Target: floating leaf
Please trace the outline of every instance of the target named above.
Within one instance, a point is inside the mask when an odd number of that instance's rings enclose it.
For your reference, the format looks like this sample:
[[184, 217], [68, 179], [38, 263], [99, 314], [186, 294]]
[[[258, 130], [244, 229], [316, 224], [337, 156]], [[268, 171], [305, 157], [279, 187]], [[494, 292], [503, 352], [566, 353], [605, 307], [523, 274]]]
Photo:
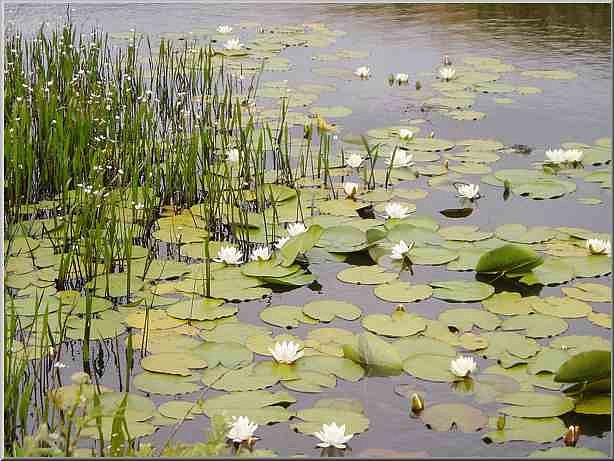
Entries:
[[201, 386], [195, 382], [200, 377], [191, 375], [183, 376], [149, 372], [146, 371], [134, 377], [132, 383], [135, 387], [142, 391], [147, 393], [169, 395], [175, 395], [195, 392], [201, 389]]
[[591, 306], [580, 300], [564, 297], [560, 298], [551, 296], [543, 298], [533, 297], [530, 298], [530, 302], [533, 309], [537, 312], [548, 315], [565, 318], [579, 318], [587, 316], [592, 310]]
[[362, 314], [361, 309], [353, 304], [344, 301], [328, 300], [323, 300], [321, 301], [313, 301], [303, 306], [303, 312], [308, 316], [323, 322], [331, 322], [336, 316], [345, 320], [357, 320]]
[[455, 377], [450, 370], [450, 366], [452, 358], [448, 356], [431, 354], [419, 354], [413, 355], [404, 360], [403, 365], [404, 371], [417, 378], [429, 381], [444, 382], [450, 382], [454, 381]]
[[574, 409], [574, 403], [573, 399], [559, 395], [531, 392], [521, 392], [523, 391], [504, 395], [496, 399], [498, 402], [512, 405], [501, 409], [498, 411], [511, 416], [529, 418], [541, 418], [552, 417], [562, 415]]
[[400, 374], [402, 370], [402, 361], [397, 349], [392, 345], [375, 335], [369, 332], [363, 332], [355, 338], [355, 342], [344, 344], [343, 349], [345, 357], [360, 364], [367, 369], [370, 375], [387, 376]]
[[564, 458], [606, 458], [609, 456], [605, 453], [591, 448], [583, 447], [576, 447], [566, 446], [564, 447], [553, 447], [546, 450], [536, 450], [528, 455], [529, 458], [553, 458], [557, 459]]
[[189, 350], [191, 355], [205, 360], [210, 368], [220, 365], [226, 368], [231, 369], [243, 367], [251, 363], [253, 356], [252, 352], [244, 346], [235, 342], [205, 342]]
[[375, 287], [374, 292], [375, 296], [385, 301], [401, 303], [406, 303], [418, 301], [426, 299], [432, 295], [433, 291], [431, 287], [427, 285], [412, 285], [407, 282], [399, 282], [383, 284]]
[[465, 404], [443, 404], [439, 404], [427, 406], [420, 415], [421, 418], [428, 428], [438, 431], [446, 432], [451, 430], [458, 429], [462, 432], [475, 432], [487, 426], [488, 418], [478, 409]]
[[303, 313], [302, 307], [298, 306], [281, 305], [264, 308], [259, 314], [261, 319], [265, 322], [272, 325], [284, 328], [295, 328], [299, 326], [299, 322], [313, 325], [319, 322]]
[[612, 290], [610, 286], [596, 283], [587, 283], [579, 282], [570, 287], [562, 287], [561, 290], [564, 294], [571, 298], [577, 299], [581, 301], [590, 302], [612, 302]]
[[414, 335], [426, 329], [426, 324], [422, 318], [414, 314], [409, 314], [403, 311], [395, 310], [391, 315], [379, 314], [374, 314], [363, 317], [362, 324], [365, 329], [384, 336], [395, 337], [401, 337]]
[[568, 324], [563, 319], [547, 315], [535, 314], [527, 314], [525, 315], [519, 315], [505, 320], [501, 325], [501, 329], [505, 331], [524, 330], [527, 337], [534, 338], [542, 338], [555, 336], [562, 333], [568, 329]]
[[159, 354], [153, 354], [146, 357], [141, 360], [141, 366], [144, 370], [157, 373], [163, 373], [184, 376], [188, 376], [192, 374], [192, 369], [201, 369], [206, 367], [207, 363], [198, 357], [183, 353], [161, 353]]
[[509, 244], [486, 252], [479, 260], [476, 268], [476, 272], [493, 273], [500, 273], [526, 271], [530, 270], [542, 264], [543, 260], [536, 252], [529, 248]]
[[373, 285], [383, 284], [389, 282], [398, 278], [398, 274], [384, 271], [386, 270], [382, 267], [377, 265], [371, 266], [362, 266], [352, 267], [343, 270], [337, 274], [337, 278], [343, 282], [356, 284]]
[[[525, 441], [541, 443], [546, 443], [555, 441], [563, 437], [567, 429], [565, 425], [561, 419], [555, 417], [545, 418], [521, 418], [507, 417], [504, 429], [489, 432], [483, 436], [483, 440], [489, 443], [500, 443], [512, 441]], [[497, 418], [492, 418], [488, 421], [490, 427], [496, 430]]]
[[489, 312], [477, 309], [465, 308], [460, 308], [456, 309], [451, 309], [444, 311], [439, 315], [438, 319], [442, 322], [446, 323], [449, 327], [453, 327], [457, 330], [462, 331], [471, 331], [474, 325], [479, 328], [489, 330], [494, 330], [501, 324], [501, 320], [495, 315]]
[[580, 401], [576, 402], [574, 411], [581, 414], [600, 415], [607, 415], [611, 414], [612, 403], [610, 394], [605, 395], [592, 395], [584, 396]]
[[608, 377], [611, 372], [611, 352], [598, 350], [582, 352], [568, 359], [559, 369], [554, 378], [555, 382], [570, 383], [588, 381], [596, 381]]
[[223, 300], [208, 298], [203, 298], [179, 302], [168, 308], [167, 313], [172, 317], [187, 320], [214, 320], [220, 318], [232, 316], [238, 312], [237, 306], [222, 306]]
[[506, 315], [515, 315], [528, 314], [533, 312], [532, 304], [529, 300], [534, 297], [523, 298], [521, 294], [513, 292], [508, 292], [504, 291], [502, 292], [493, 294], [491, 297], [482, 301], [483, 306], [489, 311], [495, 314]]
[[339, 425], [346, 425], [346, 434], [355, 434], [363, 432], [369, 428], [369, 420], [364, 414], [360, 405], [358, 408], [354, 405], [348, 405], [352, 400], [334, 399], [324, 399], [316, 403], [314, 407], [297, 411], [296, 417], [304, 421], [291, 424], [291, 428], [298, 432], [309, 434], [313, 434], [321, 430], [323, 424], [328, 424], [335, 422]]
[[456, 281], [451, 281], [431, 282], [429, 285], [434, 288], [433, 293], [433, 297], [447, 301], [458, 302], [469, 302], [480, 301], [489, 297], [495, 292], [492, 286], [482, 282], [466, 280], [458, 280]]

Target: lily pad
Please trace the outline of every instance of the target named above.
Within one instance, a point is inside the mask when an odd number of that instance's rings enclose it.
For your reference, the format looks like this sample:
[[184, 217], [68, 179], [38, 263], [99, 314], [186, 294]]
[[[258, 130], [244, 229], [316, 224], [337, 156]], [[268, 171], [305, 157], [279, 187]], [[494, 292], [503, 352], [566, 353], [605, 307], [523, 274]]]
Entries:
[[[489, 443], [500, 443], [512, 441], [525, 441], [541, 443], [546, 443], [555, 441], [563, 437], [567, 430], [567, 428], [561, 419], [555, 417], [545, 418], [521, 418], [507, 417], [505, 426], [503, 430], [496, 430], [486, 433], [482, 439]], [[491, 418], [488, 425], [495, 430], [497, 426], [497, 418]]]
[[427, 427], [434, 430], [445, 432], [456, 429], [466, 433], [478, 431], [487, 426], [488, 419], [484, 413], [480, 410], [465, 404], [449, 403], [445, 403], [428, 406], [421, 412], [420, 417]]
[[534, 338], [542, 338], [555, 336], [562, 333], [568, 329], [568, 324], [562, 319], [548, 315], [534, 314], [528, 314], [526, 315], [519, 315], [505, 320], [501, 325], [501, 329], [505, 331], [524, 330], [527, 337]]
[[405, 372], [415, 377], [423, 380], [439, 382], [450, 382], [454, 381], [455, 377], [450, 370], [450, 365], [453, 358], [449, 356], [432, 354], [417, 354], [409, 357], [403, 361], [403, 368]]
[[361, 309], [353, 304], [344, 301], [328, 300], [323, 300], [321, 301], [313, 301], [303, 306], [303, 313], [309, 317], [324, 322], [331, 322], [336, 316], [345, 320], [357, 320], [362, 314]]
[[574, 409], [574, 403], [573, 399], [559, 395], [531, 392], [521, 392], [503, 395], [497, 399], [498, 402], [512, 405], [500, 409], [499, 411], [510, 416], [529, 418], [544, 418], [562, 415]]
[[413, 285], [407, 282], [396, 281], [398, 282], [389, 283], [380, 285], [374, 288], [374, 295], [385, 301], [399, 303], [406, 303], [420, 301], [428, 298], [432, 295], [433, 291], [429, 285]]
[[195, 356], [183, 353], [161, 353], [159, 354], [153, 354], [146, 357], [141, 360], [141, 366], [144, 370], [157, 373], [163, 373], [175, 375], [186, 376], [192, 375], [192, 369], [201, 369], [207, 367], [207, 362]]
[[409, 314], [403, 311], [395, 311], [391, 315], [379, 314], [372, 314], [363, 318], [362, 323], [364, 328], [377, 334], [390, 337], [402, 337], [414, 335], [426, 329], [426, 324], [422, 318], [414, 314]]
[[433, 297], [446, 301], [459, 302], [469, 302], [480, 301], [489, 297], [495, 292], [492, 286], [482, 282], [466, 280], [450, 281], [432, 282], [429, 284], [433, 289]]
[[343, 270], [337, 274], [337, 278], [343, 282], [361, 285], [378, 285], [393, 281], [398, 278], [398, 274], [384, 271], [386, 270], [377, 264], [372, 266], [362, 266], [352, 267]]
[[457, 330], [462, 331], [471, 331], [474, 326], [487, 330], [494, 330], [501, 324], [501, 320], [495, 315], [487, 311], [477, 309], [465, 308], [460, 308], [456, 309], [451, 309], [444, 311], [439, 315], [438, 319], [448, 325], [448, 327], [453, 327]]
[[299, 323], [311, 324], [312, 325], [319, 322], [303, 313], [302, 307], [298, 306], [281, 305], [264, 308], [259, 314], [261, 319], [265, 322], [272, 325], [284, 328], [295, 328], [299, 326]]
[[604, 302], [608, 303], [612, 301], [612, 290], [610, 286], [597, 283], [587, 283], [579, 282], [570, 287], [562, 287], [561, 290], [567, 297], [587, 302]]

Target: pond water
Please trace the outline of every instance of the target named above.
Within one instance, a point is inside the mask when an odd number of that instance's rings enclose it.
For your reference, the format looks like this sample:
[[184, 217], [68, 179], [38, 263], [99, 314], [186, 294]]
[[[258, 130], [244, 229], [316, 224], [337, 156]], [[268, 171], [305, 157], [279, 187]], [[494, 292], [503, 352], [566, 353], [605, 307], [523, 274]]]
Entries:
[[[592, 145], [598, 138], [611, 137], [612, 112], [610, 5], [299, 5], [183, 4], [149, 5], [77, 4], [71, 6], [72, 22], [87, 31], [94, 24], [110, 34], [135, 30], [156, 39], [165, 34], [216, 28], [220, 24], [234, 25], [242, 42], [249, 42], [256, 28], [238, 28], [239, 23], [257, 23], [267, 27], [317, 23], [346, 33], [325, 48], [289, 47], [280, 54], [291, 62], [289, 71], [265, 71], [260, 82], [286, 80], [289, 88], [304, 84], [334, 84], [335, 91], [322, 93], [313, 106], [343, 106], [352, 109], [348, 117], [326, 117], [337, 124], [338, 138], [332, 142], [334, 151], [347, 139], [371, 129], [403, 125], [420, 118], [420, 138], [433, 132], [436, 140], [494, 139], [506, 146], [520, 144], [532, 147], [531, 154], [501, 154], [492, 171], [511, 168], [532, 169], [532, 163], [544, 161], [544, 151], [570, 141]], [[500, 403], [476, 405], [472, 396], [452, 391], [449, 383], [422, 381], [404, 373], [393, 377], [369, 377], [353, 383], [340, 380], [335, 388], [317, 394], [291, 392], [298, 400], [293, 409], [308, 408], [323, 397], [360, 399], [370, 422], [368, 430], [351, 440], [352, 455], [359, 455], [369, 449], [384, 449], [440, 457], [525, 456], [539, 448], [563, 445], [561, 440], [546, 445], [522, 441], [487, 444], [481, 440], [483, 433], [441, 432], [427, 429], [421, 419], [409, 417], [407, 400], [393, 392], [397, 384], [409, 384], [424, 392], [427, 404], [460, 402], [479, 407], [488, 415], [495, 415]], [[599, 233], [612, 232], [612, 190], [576, 177], [577, 191], [560, 198], [537, 200], [512, 194], [505, 200], [503, 188], [478, 181], [484, 174], [465, 174], [461, 180], [479, 183], [482, 196], [472, 207], [474, 212], [462, 219], [448, 218], [439, 211], [461, 206], [453, 191], [430, 187], [428, 175], [399, 185], [428, 191], [428, 197], [415, 201], [418, 215], [433, 217], [442, 227], [471, 223], [489, 232], [503, 224], [521, 223], [527, 226], [580, 227]], [[515, 92], [478, 94], [471, 109], [487, 114], [479, 121], [457, 121], [434, 109], [424, 109], [425, 94], [435, 95], [433, 70], [441, 65], [443, 55], [448, 55], [461, 74], [466, 57], [496, 58], [515, 69], [501, 74], [500, 82], [516, 86], [539, 87], [541, 93], [522, 95]], [[335, 275], [348, 266], [346, 262], [309, 265], [319, 284], [274, 293], [270, 299], [239, 303], [239, 321], [265, 326], [258, 314], [267, 305], [303, 305], [311, 301], [329, 298], [348, 301], [361, 307], [363, 314], [389, 314], [396, 305], [374, 296], [373, 286], [342, 283]], [[259, 444], [284, 456], [298, 455], [319, 456], [314, 438], [292, 431], [287, 422], [258, 428]], [[27, 33], [45, 21], [56, 22], [66, 11], [62, 5], [9, 4], [4, 13], [8, 25]], [[610, 453], [611, 431], [609, 417], [576, 415], [563, 417], [566, 423], [576, 419], [584, 430], [580, 445]], [[404, 273], [401, 278], [417, 285], [445, 279], [474, 280], [475, 272], [450, 272], [444, 266], [414, 265], [414, 276]], [[418, 303], [406, 303], [407, 310], [434, 320], [449, 307], [481, 307], [481, 303], [448, 303], [431, 297]], [[524, 295], [561, 296], [561, 286], [521, 285], [503, 279], [496, 284], [496, 290], [520, 291]], [[184, 423], [173, 439], [188, 442], [201, 441], [209, 419], [201, 416]], [[565, 335], [586, 335], [610, 338], [610, 331], [581, 318], [571, 319]], [[353, 69], [364, 64], [371, 68], [370, 79], [327, 77], [314, 72], [318, 68]], [[531, 78], [520, 73], [532, 69], [565, 70], [578, 75], [572, 79]], [[345, 49], [368, 53], [368, 57], [317, 62], [313, 56]], [[104, 352], [106, 369], [100, 383], [117, 389], [112, 355]], [[66, 358], [65, 380], [81, 367], [80, 350], [73, 348], [73, 362]], [[360, 322], [337, 319], [327, 325], [360, 333]], [[388, 85], [388, 75], [403, 72], [409, 74], [409, 85]], [[162, 427], [154, 435], [144, 438], [156, 444], [165, 441], [172, 428]], [[288, 333], [304, 338], [313, 326], [302, 324]], [[591, 303], [594, 311], [611, 314], [610, 303]], [[611, 285], [611, 276], [579, 280]], [[496, 362], [478, 357], [478, 367], [483, 370]], [[595, 205], [577, 201], [582, 197], [600, 199]], [[156, 405], [173, 398], [152, 396]], [[351, 262], [370, 265], [368, 256]], [[201, 392], [177, 397], [195, 400]], [[206, 397], [223, 394], [211, 389]], [[416, 79], [421, 81], [422, 89], [415, 90]], [[286, 332], [271, 326], [275, 335]], [[137, 362], [133, 375], [142, 371]], [[542, 346], [551, 339], [539, 339]]]

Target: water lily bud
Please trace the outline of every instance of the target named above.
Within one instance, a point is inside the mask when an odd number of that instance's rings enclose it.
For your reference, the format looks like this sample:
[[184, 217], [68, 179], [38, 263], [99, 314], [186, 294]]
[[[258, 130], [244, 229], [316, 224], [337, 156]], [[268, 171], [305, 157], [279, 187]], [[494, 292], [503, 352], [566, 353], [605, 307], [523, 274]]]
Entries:
[[311, 139], [312, 129], [311, 123], [309, 123], [304, 125], [304, 139]]
[[422, 86], [420, 81], [416, 81], [415, 88], [416, 90], [420, 90]]
[[496, 423], [497, 430], [501, 431], [502, 430], [505, 428], [506, 422], [506, 416], [504, 415], [500, 415], [497, 420], [497, 425]]
[[392, 85], [395, 83], [395, 76], [392, 74], [390, 74], [388, 78], [388, 82], [391, 86]]
[[424, 400], [419, 394], [415, 393], [414, 392], [411, 396], [410, 400], [411, 404], [411, 409], [413, 413], [420, 413], [424, 408]]
[[395, 307], [395, 311], [399, 312], [406, 312], [405, 306], [402, 304], [397, 304]]
[[447, 160], [445, 160], [443, 164], [444, 169], [448, 170], [449, 166], [449, 161]]
[[429, 135], [429, 138], [434, 138], [435, 136], [435, 135], [434, 131], [431, 131]]
[[511, 189], [511, 182], [507, 179], [505, 179], [504, 182], [504, 191], [509, 193]]
[[580, 427], [576, 425], [571, 425], [566, 433], [564, 438], [564, 442], [565, 446], [575, 447], [579, 438], [580, 434]]

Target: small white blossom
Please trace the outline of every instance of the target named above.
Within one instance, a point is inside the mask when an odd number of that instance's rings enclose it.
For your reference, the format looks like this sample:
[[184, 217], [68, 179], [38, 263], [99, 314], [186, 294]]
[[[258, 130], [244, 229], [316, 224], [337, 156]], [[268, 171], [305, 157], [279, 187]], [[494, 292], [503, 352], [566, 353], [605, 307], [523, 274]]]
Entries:
[[439, 75], [442, 80], [447, 81], [448, 81], [454, 78], [456, 74], [456, 70], [451, 66], [445, 66], [439, 69]]
[[475, 184], [457, 184], [457, 190], [459, 197], [466, 198], [472, 200], [479, 198], [480, 194], [479, 193], [479, 185]]
[[330, 424], [323, 424], [321, 431], [313, 433], [321, 442], [317, 444], [318, 447], [325, 448], [332, 446], [341, 449], [345, 449], [348, 441], [353, 438], [353, 434], [345, 435], [345, 425], [338, 426], [334, 421]]
[[582, 150], [576, 149], [570, 149], [565, 151], [565, 157], [568, 162], [581, 162], [584, 154]]
[[236, 265], [240, 264], [243, 256], [242, 252], [236, 248], [232, 246], [223, 246], [219, 251], [217, 257], [212, 260], [218, 262], [222, 262], [229, 265]]
[[221, 25], [216, 28], [217, 32], [221, 34], [226, 34], [231, 33], [233, 29], [231, 26], [227, 25]]
[[409, 80], [409, 75], [406, 73], [397, 73], [394, 77], [395, 81], [399, 83], [407, 83]]
[[234, 417], [233, 416], [231, 426], [227, 434], [227, 438], [232, 440], [233, 442], [240, 443], [248, 440], [253, 437], [254, 432], [258, 427], [258, 425], [250, 421], [248, 417], [244, 416]]
[[346, 182], [344, 185], [344, 189], [345, 193], [348, 198], [353, 198], [357, 193], [359, 188], [359, 184], [351, 182]]
[[[405, 150], [401, 149], [397, 149], [396, 152], [391, 153], [389, 157], [386, 161], [386, 164], [389, 165], [392, 163], [392, 168], [397, 168], [408, 167], [412, 165], [413, 156], [412, 154], [408, 154]], [[393, 158], [393, 153], [394, 155], [394, 161]]]
[[401, 240], [400, 239], [399, 243], [393, 246], [392, 251], [390, 257], [392, 259], [399, 260], [403, 259], [407, 252], [413, 247], [413, 243], [412, 242], [409, 246], [405, 241]]
[[227, 50], [238, 50], [242, 49], [243, 45], [244, 44], [241, 44], [238, 38], [233, 38], [225, 42], [224, 47]]
[[277, 363], [291, 364], [293, 363], [304, 355], [304, 351], [300, 350], [303, 348], [300, 345], [292, 341], [285, 341], [281, 342], [276, 342], [273, 348], [268, 349], [271, 354]]
[[[404, 128], [403, 128], [399, 130], [399, 138], [402, 140], [410, 140], [413, 138], [414, 134], [412, 130]], [[398, 150], [397, 153], [398, 155]]]
[[549, 163], [555, 163], [553, 164], [563, 163], [567, 161], [567, 158], [566, 151], [562, 149], [550, 149], [545, 151], [545, 155]]
[[290, 236], [293, 237], [301, 234], [307, 231], [307, 229], [303, 223], [297, 222], [298, 223], [293, 223], [289, 224], [287, 230]]
[[348, 166], [352, 167], [353, 168], [359, 168], [365, 159], [359, 154], [351, 154], [347, 159], [346, 161]]
[[251, 255], [250, 258], [252, 261], [266, 261], [270, 259], [271, 255], [271, 253], [268, 247], [263, 245], [258, 247], [253, 250]]
[[385, 214], [387, 219], [392, 218], [399, 219], [403, 219], [409, 215], [409, 209], [405, 206], [400, 203], [396, 202], [391, 202], [386, 205], [385, 210]]
[[601, 254], [610, 255], [611, 253], [611, 243], [609, 240], [605, 240], [593, 238], [586, 241], [586, 247], [592, 254], [601, 255]]
[[356, 69], [354, 73], [357, 76], [361, 78], [368, 78], [370, 75], [370, 68], [366, 66], [361, 66]]
[[455, 376], [460, 377], [465, 377], [472, 373], [476, 372], [477, 365], [474, 359], [470, 357], [466, 356], [461, 356], [451, 361], [450, 370]]

